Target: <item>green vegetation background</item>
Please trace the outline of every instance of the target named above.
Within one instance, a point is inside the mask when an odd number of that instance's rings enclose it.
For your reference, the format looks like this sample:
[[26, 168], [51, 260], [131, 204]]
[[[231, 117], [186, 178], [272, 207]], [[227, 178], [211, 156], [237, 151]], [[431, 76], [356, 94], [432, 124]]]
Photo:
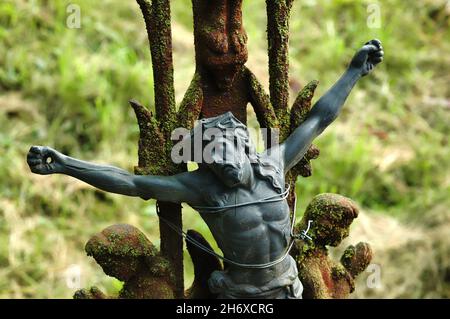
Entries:
[[[142, 229], [155, 244], [160, 244], [154, 202], [103, 193], [65, 176], [42, 177], [30, 173], [25, 160], [29, 147], [34, 144], [49, 145], [69, 155], [101, 163], [109, 163], [132, 171], [137, 162], [138, 127], [127, 101], [133, 97], [148, 105], [153, 101], [152, 72], [144, 24], [135, 1], [73, 1], [81, 7], [81, 29], [69, 29], [66, 25], [68, 1], [22, 0], [3, 0], [0, 4], [0, 298], [70, 298], [75, 290], [68, 280], [71, 271], [80, 273], [82, 286], [96, 285], [110, 293], [117, 291], [122, 283], [105, 276], [93, 260], [84, 255], [84, 244], [91, 235], [114, 223], [130, 223]], [[299, 216], [313, 196], [322, 192], [336, 192], [354, 199], [361, 208], [361, 214], [354, 226], [350, 242], [369, 241], [375, 249], [375, 261], [381, 268], [381, 286], [369, 288], [370, 273], [362, 273], [355, 297], [450, 297], [449, 203], [450, 183], [449, 157], [450, 107], [450, 3], [441, 0], [413, 1], [392, 0], [379, 2], [381, 13], [381, 28], [367, 28], [367, 7], [373, 1], [354, 1], [298, 0], [294, 5], [291, 24], [291, 96], [310, 80], [321, 80], [316, 99], [338, 78], [355, 51], [366, 41], [373, 38], [381, 39], [385, 48], [385, 61], [373, 75], [361, 81], [350, 97], [341, 116], [317, 141], [322, 154], [314, 163], [313, 177], [298, 180]], [[180, 102], [194, 72], [191, 4], [189, 0], [172, 1], [176, 97]], [[266, 21], [264, 1], [244, 1], [244, 24], [249, 36], [249, 66], [267, 88]], [[200, 217], [186, 208], [184, 215], [185, 228], [194, 228], [210, 236]], [[192, 267], [186, 254], [186, 285], [192, 281]], [[252, 126], [257, 123], [249, 108]]]

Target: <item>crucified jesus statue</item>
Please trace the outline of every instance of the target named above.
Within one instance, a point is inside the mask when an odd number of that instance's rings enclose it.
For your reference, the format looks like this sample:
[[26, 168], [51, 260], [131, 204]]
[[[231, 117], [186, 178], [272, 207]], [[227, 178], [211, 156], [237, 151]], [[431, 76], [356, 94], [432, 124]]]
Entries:
[[166, 202], [186, 203], [196, 209], [209, 227], [222, 252], [226, 267], [224, 271], [213, 271], [208, 283], [210, 290], [221, 298], [301, 298], [303, 287], [299, 279], [295, 262], [288, 252], [293, 239], [289, 207], [286, 200], [285, 174], [302, 159], [314, 139], [318, 136], [335, 120], [350, 92], [358, 80], [372, 71], [383, 59], [384, 52], [379, 40], [370, 40], [356, 53], [345, 73], [315, 104], [304, 122], [281, 144], [275, 145], [261, 153], [257, 153], [251, 143], [246, 126], [229, 112], [212, 118], [203, 119], [192, 131], [211, 128], [221, 131], [234, 131], [234, 141], [220, 137], [224, 152], [216, 152], [211, 149], [209, 163], [200, 162], [197, 170], [169, 176], [135, 175], [116, 167], [93, 164], [67, 156], [49, 147], [32, 146], [28, 154], [27, 161], [33, 173], [44, 175], [57, 173], [72, 176], [104, 191]]

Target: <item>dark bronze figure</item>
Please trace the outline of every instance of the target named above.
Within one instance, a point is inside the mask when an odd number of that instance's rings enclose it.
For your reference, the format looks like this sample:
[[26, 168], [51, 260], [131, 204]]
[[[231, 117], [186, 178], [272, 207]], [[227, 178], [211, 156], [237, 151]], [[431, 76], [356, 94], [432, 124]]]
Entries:
[[198, 211], [209, 227], [224, 255], [227, 266], [225, 270], [213, 272], [209, 280], [209, 289], [223, 298], [301, 298], [303, 288], [298, 276], [296, 263], [288, 251], [293, 239], [291, 229], [290, 210], [286, 199], [289, 189], [285, 187], [285, 174], [302, 159], [313, 141], [338, 115], [341, 108], [353, 87], [360, 78], [370, 73], [375, 66], [383, 60], [383, 49], [379, 40], [372, 40], [362, 47], [353, 58], [348, 69], [338, 81], [313, 107], [305, 119], [282, 144], [276, 145], [261, 153], [256, 153], [250, 141], [246, 127], [230, 112], [200, 121], [200, 127], [234, 131], [234, 144], [227, 139], [220, 141], [226, 146], [223, 154], [209, 154], [214, 160], [211, 164], [199, 163], [199, 170], [169, 176], [147, 175], [135, 175], [115, 167], [92, 164], [66, 156], [48, 147], [32, 146], [28, 154], [28, 163], [32, 172], [44, 175], [58, 173], [72, 176], [105, 191], [131, 196], [138, 196], [146, 199], [153, 198], [164, 202], [187, 203]]

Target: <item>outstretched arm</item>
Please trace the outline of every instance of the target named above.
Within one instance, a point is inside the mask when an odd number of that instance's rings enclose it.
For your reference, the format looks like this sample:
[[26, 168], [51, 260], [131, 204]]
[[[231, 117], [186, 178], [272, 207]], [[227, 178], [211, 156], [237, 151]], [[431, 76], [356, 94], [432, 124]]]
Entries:
[[195, 201], [197, 195], [192, 193], [195, 192], [192, 187], [188, 187], [185, 183], [188, 179], [182, 174], [170, 176], [138, 175], [134, 175], [124, 170], [112, 166], [95, 164], [79, 160], [65, 155], [55, 150], [48, 147], [38, 146], [32, 146], [27, 157], [27, 161], [30, 168], [33, 173], [44, 175], [52, 174], [56, 173], [69, 175], [85, 182], [95, 187], [108, 192], [131, 196], [141, 197], [145, 199], [153, 198], [159, 200], [179, 203]]
[[374, 67], [383, 60], [383, 49], [379, 40], [371, 40], [359, 50], [353, 58], [349, 67], [343, 75], [325, 95], [318, 100], [311, 110], [306, 119], [285, 141], [281, 146], [285, 170], [286, 172], [302, 159], [313, 140], [324, 131], [324, 129], [334, 121], [338, 115], [344, 103], [355, 84], [361, 77], [366, 75], [371, 72]]

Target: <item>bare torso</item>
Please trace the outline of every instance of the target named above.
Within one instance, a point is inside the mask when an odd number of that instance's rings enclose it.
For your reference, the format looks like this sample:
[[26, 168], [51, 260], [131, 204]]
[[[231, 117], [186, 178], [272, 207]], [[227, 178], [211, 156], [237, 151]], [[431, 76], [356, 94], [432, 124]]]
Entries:
[[[27, 161], [32, 172], [44, 175], [58, 173], [72, 176], [105, 191], [148, 199], [153, 198], [163, 202], [187, 203], [193, 206], [223, 206], [258, 200], [264, 197], [277, 194], [277, 189], [269, 180], [256, 174], [248, 187], [235, 186], [235, 178], [251, 170], [239, 171], [237, 175], [232, 172], [220, 182], [216, 175], [224, 174], [221, 170], [216, 170], [214, 165], [209, 165], [212, 172], [205, 169], [190, 173], [182, 173], [171, 176], [137, 176], [116, 167], [94, 164], [66, 156], [48, 147], [32, 146], [27, 156]], [[286, 200], [267, 203], [263, 203], [231, 208], [212, 215], [199, 209], [201, 215], [208, 225], [225, 257], [236, 262], [248, 264], [270, 262], [282, 256], [288, 246], [290, 228], [289, 209]], [[384, 52], [380, 40], [370, 40], [355, 55], [346, 71], [331, 89], [315, 103], [305, 120], [279, 146], [281, 164], [277, 166], [278, 175], [284, 174], [296, 165], [304, 156], [313, 140], [337, 117], [352, 88], [360, 78], [370, 73], [383, 59]], [[245, 77], [239, 69], [232, 70], [223, 78], [223, 69], [212, 67], [218, 64], [209, 56], [205, 56], [204, 65], [218, 78], [226, 80], [226, 84], [233, 84], [232, 90], [239, 99], [232, 99], [226, 94], [215, 94], [212, 88], [203, 85], [203, 103], [216, 112], [228, 110], [234, 105], [245, 106], [248, 100], [247, 94], [237, 94], [245, 91]], [[272, 279], [280, 277], [286, 273], [292, 259], [287, 258], [282, 262], [272, 267], [260, 269], [249, 269], [229, 264], [226, 270], [227, 274], [235, 283], [253, 285], [264, 285]], [[213, 127], [223, 129], [223, 125], [228, 123], [235, 128], [245, 126], [234, 118], [229, 114], [223, 114], [224, 123], [212, 123]], [[239, 59], [232, 59], [232, 65], [242, 66], [246, 59], [246, 51], [242, 45], [241, 51], [237, 52]], [[284, 176], [277, 176], [277, 183], [284, 185]], [[238, 118], [245, 118], [245, 107], [244, 113], [236, 112]], [[203, 107], [202, 116], [211, 116]], [[218, 117], [209, 120], [213, 122], [223, 119]], [[235, 30], [240, 29], [241, 25], [236, 25]], [[251, 291], [248, 295], [259, 295]], [[296, 268], [291, 273], [296, 276]], [[224, 182], [234, 186], [227, 187]], [[222, 85], [220, 80], [216, 84]]]
[[[248, 264], [261, 264], [273, 261], [281, 257], [285, 252], [288, 246], [290, 238], [290, 212], [286, 199], [281, 199], [280, 192], [274, 188], [268, 180], [255, 176], [254, 185], [249, 189], [242, 187], [228, 188], [219, 183], [208, 183], [200, 186], [200, 191], [204, 196], [204, 204], [194, 206], [231, 206], [241, 203], [253, 202], [272, 195], [282, 200], [265, 203], [259, 203], [241, 207], [235, 207], [217, 212], [209, 212], [198, 209], [200, 214], [210, 229], [218, 245], [226, 258], [239, 263]], [[228, 264], [227, 273], [234, 282], [244, 284], [263, 285], [273, 278], [275, 273], [283, 273], [290, 264], [281, 262], [274, 266], [262, 269], [250, 269]], [[199, 176], [201, 180], [210, 181], [212, 176]], [[208, 171], [203, 174], [208, 175]], [[213, 199], [210, 194], [214, 195]]]

